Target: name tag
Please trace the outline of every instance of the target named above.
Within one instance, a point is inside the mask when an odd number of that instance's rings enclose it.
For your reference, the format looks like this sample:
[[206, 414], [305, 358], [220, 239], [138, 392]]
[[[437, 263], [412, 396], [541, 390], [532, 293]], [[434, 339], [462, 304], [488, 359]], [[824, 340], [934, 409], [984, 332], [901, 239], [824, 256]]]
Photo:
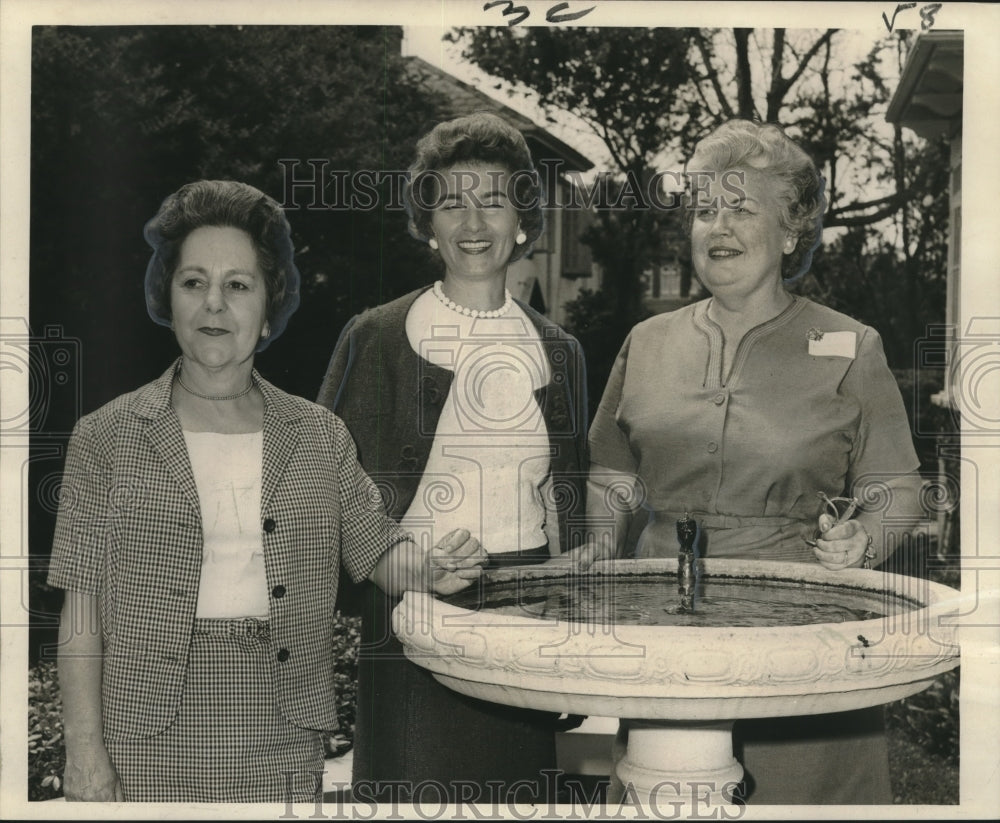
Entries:
[[824, 332], [821, 337], [808, 339], [808, 353], [813, 356], [833, 356], [853, 359], [856, 354], [856, 333], [852, 331], [841, 331], [839, 332]]

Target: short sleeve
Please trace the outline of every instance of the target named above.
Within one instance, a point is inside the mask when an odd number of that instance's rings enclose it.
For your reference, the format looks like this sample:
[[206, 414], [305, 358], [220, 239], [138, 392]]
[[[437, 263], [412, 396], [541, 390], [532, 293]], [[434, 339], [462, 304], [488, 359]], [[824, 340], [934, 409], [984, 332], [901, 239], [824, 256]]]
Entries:
[[91, 595], [99, 595], [109, 519], [107, 509], [108, 491], [111, 486], [109, 465], [102, 457], [98, 439], [88, 418], [84, 418], [76, 425], [69, 441], [66, 460], [58, 498], [59, 505], [47, 580], [49, 585]]
[[607, 468], [630, 473], [635, 473], [638, 467], [626, 433], [619, 424], [619, 412], [626, 375], [629, 349], [632, 338], [631, 333], [623, 345], [613, 365], [604, 393], [592, 424], [589, 437], [591, 462]]
[[847, 480], [849, 488], [853, 489], [858, 481], [865, 477], [884, 479], [917, 471], [919, 462], [913, 443], [909, 422], [897, 383], [887, 363], [879, 335], [872, 328], [867, 328], [859, 344], [857, 357], [845, 376], [842, 386], [844, 392], [857, 398], [861, 412], [861, 416], [850, 455], [850, 463]]
[[411, 539], [410, 535], [386, 514], [381, 495], [376, 486], [360, 465], [354, 443], [342, 422], [335, 418], [334, 447], [340, 494], [340, 526], [341, 560], [353, 580], [359, 582], [368, 578], [382, 554], [394, 545]]

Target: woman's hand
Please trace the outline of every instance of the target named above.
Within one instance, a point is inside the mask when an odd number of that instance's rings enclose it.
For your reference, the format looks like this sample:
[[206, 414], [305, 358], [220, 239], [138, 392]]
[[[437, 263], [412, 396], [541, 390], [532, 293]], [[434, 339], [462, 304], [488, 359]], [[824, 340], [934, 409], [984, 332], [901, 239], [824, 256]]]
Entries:
[[871, 542], [869, 535], [862, 524], [855, 519], [838, 524], [830, 514], [824, 513], [818, 519], [819, 536], [813, 549], [816, 559], [826, 568], [832, 570], [840, 570], [848, 568], [859, 567], [863, 564]]
[[63, 780], [64, 794], [67, 801], [103, 802], [124, 801], [122, 785], [104, 745], [100, 743], [81, 748], [67, 757]]
[[431, 572], [431, 590], [437, 594], [452, 594], [465, 588], [480, 576], [488, 558], [479, 541], [471, 536], [470, 531], [456, 528], [431, 549], [428, 561]]
[[461, 591], [479, 577], [488, 557], [479, 542], [466, 529], [454, 529], [427, 552], [411, 540], [396, 543], [380, 557], [369, 578], [389, 595], [397, 596], [406, 591], [426, 591], [446, 595]]
[[612, 559], [614, 555], [612, 546], [606, 542], [602, 544], [592, 541], [545, 561], [545, 565], [571, 565], [576, 572], [586, 572], [596, 561]]
[[99, 598], [92, 595], [66, 590], [59, 631], [58, 671], [63, 707], [63, 731], [66, 755], [66, 766], [63, 777], [64, 795], [68, 801], [124, 801], [121, 783], [103, 741], [102, 708], [103, 645]]

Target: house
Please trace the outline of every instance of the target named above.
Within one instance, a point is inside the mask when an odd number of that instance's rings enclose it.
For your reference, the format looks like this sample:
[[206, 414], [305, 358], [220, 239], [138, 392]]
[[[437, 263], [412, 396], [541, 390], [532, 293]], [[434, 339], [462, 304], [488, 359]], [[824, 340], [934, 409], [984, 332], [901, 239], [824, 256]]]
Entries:
[[[916, 342], [917, 369], [943, 368], [944, 378], [943, 390], [931, 397], [931, 403], [956, 411], [962, 406], [963, 415], [969, 420], [970, 405], [958, 400], [972, 400], [972, 407], [977, 406], [974, 389], [968, 397], [962, 398], [963, 372], [974, 373], [970, 365], [979, 356], [977, 352], [997, 339], [997, 320], [993, 317], [963, 317], [961, 303], [962, 155], [964, 36], [962, 31], [932, 30], [920, 34], [908, 56], [886, 114], [887, 121], [910, 129], [923, 138], [936, 139], [944, 136], [949, 142], [949, 210], [947, 284], [944, 327], [929, 330], [927, 339]], [[955, 436], [942, 435], [938, 440], [938, 489], [949, 489], [959, 473]], [[939, 556], [953, 545], [957, 501], [950, 498], [936, 509], [936, 531]], [[986, 413], [995, 420], [995, 409]]]
[[[920, 34], [908, 56], [886, 114], [887, 121], [910, 129], [919, 136], [928, 139], [946, 137], [950, 145], [949, 204], [949, 241], [945, 325], [959, 334], [976, 335], [976, 328], [967, 328], [961, 313], [962, 141], [964, 35], [962, 31], [933, 30]], [[944, 390], [931, 399], [941, 405], [955, 407], [954, 390], [956, 351], [945, 351], [938, 365], [946, 365]], [[939, 344], [930, 348], [929, 353], [942, 350]], [[928, 367], [934, 364], [927, 362], [918, 365]]]
[[[575, 298], [583, 288], [599, 288], [599, 273], [592, 261], [589, 248], [580, 241], [580, 236], [591, 220], [591, 212], [582, 208], [554, 207], [545, 210], [545, 228], [529, 255], [511, 265], [507, 275], [507, 285], [513, 295], [534, 307], [560, 325], [566, 321], [565, 304]], [[582, 203], [583, 197], [574, 197], [573, 190], [576, 186], [573, 175], [588, 171], [594, 165], [585, 156], [527, 117], [417, 56], [404, 56], [407, 73], [427, 90], [449, 101], [450, 115], [456, 117], [486, 110], [504, 118], [523, 134], [547, 189], [546, 202], [556, 204]]]

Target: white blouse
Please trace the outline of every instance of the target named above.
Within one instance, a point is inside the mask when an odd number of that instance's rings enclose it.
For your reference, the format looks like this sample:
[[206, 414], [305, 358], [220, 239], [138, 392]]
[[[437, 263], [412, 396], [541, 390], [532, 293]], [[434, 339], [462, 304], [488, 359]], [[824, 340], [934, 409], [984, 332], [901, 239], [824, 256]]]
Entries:
[[185, 431], [184, 435], [200, 501], [203, 533], [203, 558], [196, 616], [201, 618], [268, 617], [268, 592], [263, 552], [261, 505], [263, 432], [236, 434]]
[[546, 544], [546, 509], [542, 490], [551, 470], [548, 431], [534, 393], [550, 381], [550, 371], [535, 327], [516, 303], [502, 318], [470, 318], [447, 308], [428, 290], [416, 300], [406, 318], [406, 332], [410, 345], [423, 359], [455, 373], [449, 394], [442, 407], [430, 455], [413, 500], [401, 522], [419, 544], [430, 548], [454, 528], [467, 528], [489, 553], [499, 553], [536, 548]]

